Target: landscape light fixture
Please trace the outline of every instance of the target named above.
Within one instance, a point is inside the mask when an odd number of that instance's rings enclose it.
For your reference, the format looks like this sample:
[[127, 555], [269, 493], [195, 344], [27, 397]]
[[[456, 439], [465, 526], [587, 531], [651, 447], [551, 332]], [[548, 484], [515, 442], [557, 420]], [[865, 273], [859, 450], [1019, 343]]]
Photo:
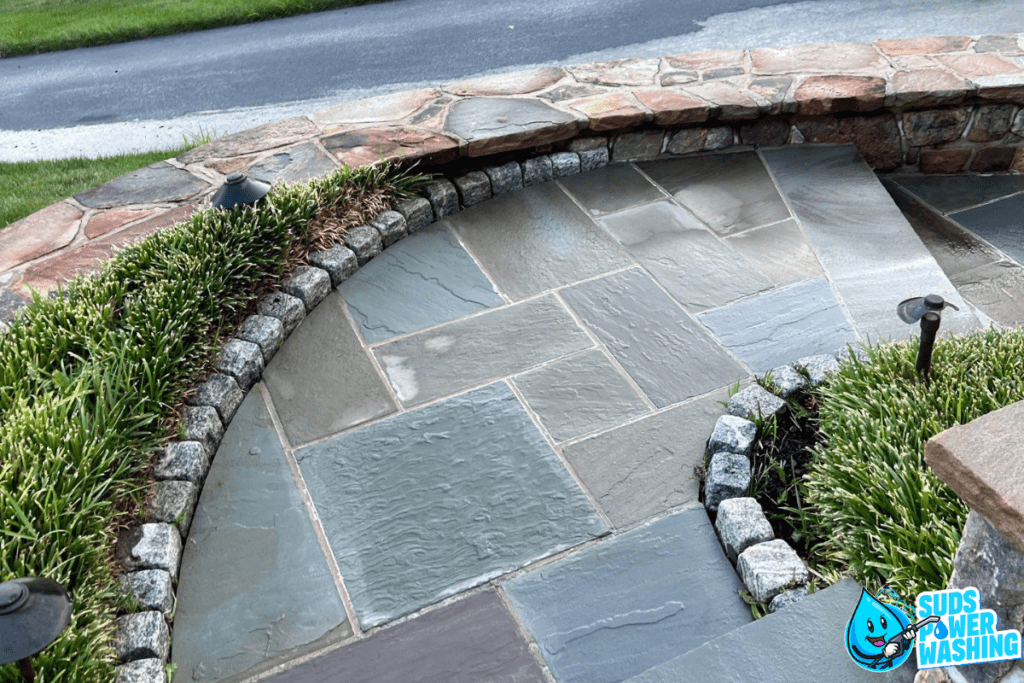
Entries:
[[271, 184], [257, 179], [248, 178], [244, 173], [234, 172], [227, 176], [225, 183], [217, 192], [212, 201], [213, 208], [220, 208], [231, 209], [238, 205], [252, 205], [267, 194], [271, 188]]
[[931, 357], [936, 335], [941, 323], [941, 311], [947, 307], [959, 310], [955, 305], [947, 302], [939, 295], [931, 294], [924, 297], [909, 298], [897, 305], [897, 315], [905, 322], [911, 324], [920, 320], [921, 333], [919, 349], [916, 365], [916, 369], [928, 382], [931, 366]]
[[0, 665], [16, 662], [23, 678], [30, 683], [34, 681], [35, 675], [30, 658], [47, 647], [67, 628], [71, 618], [72, 606], [66, 589], [58, 582], [42, 578], [20, 578], [0, 584]]

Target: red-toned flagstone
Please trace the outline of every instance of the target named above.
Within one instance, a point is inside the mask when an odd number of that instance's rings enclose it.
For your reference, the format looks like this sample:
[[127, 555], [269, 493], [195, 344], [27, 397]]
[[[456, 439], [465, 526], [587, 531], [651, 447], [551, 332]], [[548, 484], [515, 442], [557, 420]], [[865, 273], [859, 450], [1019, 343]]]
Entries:
[[320, 133], [320, 129], [305, 117], [297, 117], [269, 123], [221, 138], [213, 142], [180, 155], [177, 159], [182, 165], [214, 158], [226, 158], [255, 153], [291, 144], [314, 137]]
[[333, 126], [352, 123], [368, 123], [391, 122], [409, 116], [440, 95], [438, 90], [431, 88], [424, 88], [387, 94], [343, 103], [314, 113], [310, 117], [313, 122], [325, 130]]
[[926, 37], [878, 40], [873, 43], [884, 53], [891, 56], [958, 52], [964, 50], [971, 42], [970, 37], [960, 36], [936, 36], [932, 37]]
[[256, 158], [255, 154], [246, 156], [222, 160], [208, 160], [202, 165], [224, 175], [228, 175], [243, 168]]
[[131, 222], [145, 218], [153, 214], [157, 209], [141, 210], [128, 210], [112, 209], [94, 214], [87, 222], [83, 233], [91, 240], [109, 233]]
[[665, 89], [648, 89], [644, 90], [634, 90], [633, 94], [642, 104], [653, 112], [653, 121], [656, 125], [667, 126], [702, 122], [708, 119], [710, 109], [706, 102], [677, 91]]
[[860, 116], [839, 118], [825, 117], [793, 121], [807, 143], [853, 143], [869, 165], [876, 169], [891, 169], [901, 164], [902, 158], [898, 125], [893, 115], [887, 112], [872, 116]]
[[12, 289], [28, 296], [30, 286], [44, 293], [56, 290], [58, 284], [64, 284], [78, 273], [92, 273], [98, 270], [100, 264], [114, 254], [114, 247], [109, 244], [92, 243], [81, 248], [49, 258], [34, 264], [25, 271]]
[[751, 93], [733, 83], [726, 81], [713, 81], [685, 88], [685, 92], [696, 96], [711, 103], [721, 119], [737, 119], [756, 118], [760, 110], [760, 103], [754, 99]]
[[883, 78], [843, 75], [810, 76], [797, 89], [795, 95], [798, 105], [797, 113], [807, 115], [820, 115], [844, 112], [860, 112], [878, 109], [884, 105], [885, 89], [886, 82]]
[[969, 92], [973, 91], [973, 86], [967, 81], [946, 70], [938, 68], [897, 71], [889, 80], [890, 92], [886, 102], [891, 106], [925, 107], [939, 105], [960, 104]]
[[808, 72], [851, 73], [868, 70], [876, 71], [887, 66], [885, 59], [869, 45], [853, 44], [832, 44], [794, 46], [777, 48], [760, 48], [751, 50], [752, 72], [758, 74], [776, 74], [796, 72]]
[[366, 128], [347, 131], [328, 136], [322, 139], [326, 148], [337, 157], [338, 161], [353, 168], [377, 162], [382, 159], [393, 162], [413, 162], [421, 159], [431, 163], [444, 164], [457, 158], [459, 154], [459, 143], [448, 137], [408, 127]]
[[695, 70], [703, 74], [719, 72], [724, 69], [738, 68], [742, 71], [745, 67], [746, 50], [709, 50], [688, 54], [679, 54], [666, 57], [668, 63], [673, 69]]
[[566, 72], [562, 68], [552, 67], [545, 67], [539, 69], [503, 74], [499, 74], [449, 83], [442, 86], [444, 91], [458, 95], [481, 96], [509, 95], [531, 93], [550, 87], [566, 76]]
[[1024, 488], [1020, 484], [1024, 479], [1024, 460], [1020, 456], [1024, 446], [1024, 432], [1019, 428], [1024, 422], [1024, 402], [1019, 402], [982, 416], [965, 425], [957, 425], [931, 438], [925, 447], [925, 460], [939, 478], [945, 483], [973, 510], [980, 513], [997, 529], [1024, 553]]
[[794, 112], [796, 108], [796, 100], [791, 98], [787, 99], [787, 95], [794, 78], [781, 76], [779, 77], [762, 77], [752, 79], [747, 86], [748, 90], [769, 103], [767, 111], [762, 108], [763, 113], [775, 115], [784, 112]]
[[49, 206], [11, 224], [0, 231], [0, 273], [62, 248], [71, 243], [77, 235], [83, 213], [77, 208], [66, 202], [61, 202]]
[[620, 129], [645, 123], [650, 116], [649, 112], [627, 93], [614, 93], [590, 97], [566, 103], [570, 107], [586, 115], [589, 119], [588, 129], [596, 132]]
[[189, 204], [159, 214], [148, 219], [135, 224], [119, 232], [111, 234], [95, 242], [93, 244], [124, 246], [137, 240], [148, 236], [160, 230], [188, 220], [190, 216], [200, 209], [198, 204]]
[[591, 83], [616, 86], [649, 86], [654, 85], [656, 76], [660, 66], [660, 58], [632, 58], [617, 61], [599, 62], [569, 67], [567, 68], [579, 82]]
[[961, 148], [959, 149], [933, 150], [925, 149], [921, 151], [919, 165], [921, 173], [929, 174], [951, 174], [963, 172], [973, 150], [969, 148]]
[[1024, 68], [995, 54], [957, 54], [955, 55], [938, 55], [935, 59], [965, 78], [969, 79], [1006, 74], [1024, 74]]
[[1012, 166], [1014, 162], [1017, 149], [1012, 147], [989, 147], [977, 150], [974, 159], [972, 160], [970, 170], [977, 173], [1000, 172], [1009, 170]]
[[1013, 170], [1020, 171], [1024, 172], [1024, 147], [1018, 147], [1015, 152], [1015, 156], [1011, 168]]

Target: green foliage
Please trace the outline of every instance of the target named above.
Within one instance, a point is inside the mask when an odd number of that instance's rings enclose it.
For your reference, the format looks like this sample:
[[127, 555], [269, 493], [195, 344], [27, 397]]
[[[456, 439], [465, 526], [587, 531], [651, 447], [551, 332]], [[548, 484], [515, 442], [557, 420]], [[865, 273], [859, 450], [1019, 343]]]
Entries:
[[[0, 339], [0, 541], [0, 581], [21, 576], [46, 576], [66, 585], [73, 601], [72, 624], [54, 644], [34, 659], [40, 682], [105, 683], [113, 679], [112, 621], [120, 604], [112, 563], [113, 531], [129, 500], [138, 506], [146, 484], [142, 476], [152, 452], [167, 437], [167, 413], [214, 355], [222, 332], [242, 311], [258, 282], [281, 275], [292, 248], [331, 193], [346, 192], [349, 186], [386, 189], [391, 184], [408, 191], [421, 177], [400, 177], [388, 169], [343, 170], [311, 184], [276, 187], [256, 208], [197, 212], [190, 220], [124, 249], [94, 277], [78, 277], [55, 300], [37, 296]], [[14, 683], [20, 679], [13, 665], [0, 667], [0, 683]]]
[[926, 440], [944, 430], [1024, 399], [1024, 332], [1017, 330], [987, 332], [941, 339], [935, 344], [930, 385], [920, 381], [915, 370], [917, 341], [868, 348], [869, 362], [850, 359], [822, 391], [819, 419], [827, 442], [816, 449], [814, 462], [803, 487], [816, 524], [816, 535], [824, 541], [814, 549], [818, 571], [830, 576], [844, 570], [867, 586], [872, 593], [884, 584], [905, 597], [945, 587], [968, 509], [932, 472], [923, 460]]

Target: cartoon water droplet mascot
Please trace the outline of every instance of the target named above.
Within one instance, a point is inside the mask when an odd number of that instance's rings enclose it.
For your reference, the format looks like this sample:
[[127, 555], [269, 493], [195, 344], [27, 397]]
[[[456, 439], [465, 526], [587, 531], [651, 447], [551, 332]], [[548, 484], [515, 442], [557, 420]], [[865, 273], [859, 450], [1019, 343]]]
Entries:
[[847, 623], [845, 639], [847, 650], [854, 662], [869, 671], [881, 671], [899, 667], [909, 656], [918, 630], [927, 623], [933, 623], [940, 618], [933, 616], [911, 625], [909, 619], [900, 609], [882, 602], [862, 590], [862, 594], [851, 618]]

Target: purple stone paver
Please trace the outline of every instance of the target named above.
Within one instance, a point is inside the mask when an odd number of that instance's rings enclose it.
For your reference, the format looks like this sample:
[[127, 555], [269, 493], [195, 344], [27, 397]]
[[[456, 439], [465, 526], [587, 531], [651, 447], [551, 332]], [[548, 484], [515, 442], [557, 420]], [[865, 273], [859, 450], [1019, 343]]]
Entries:
[[494, 591], [486, 590], [422, 615], [400, 625], [377, 633], [367, 640], [337, 650], [272, 678], [266, 683], [335, 683], [343, 678], [346, 683], [408, 683], [412, 681], [443, 681], [447, 683], [542, 683], [546, 680], [512, 618]]

